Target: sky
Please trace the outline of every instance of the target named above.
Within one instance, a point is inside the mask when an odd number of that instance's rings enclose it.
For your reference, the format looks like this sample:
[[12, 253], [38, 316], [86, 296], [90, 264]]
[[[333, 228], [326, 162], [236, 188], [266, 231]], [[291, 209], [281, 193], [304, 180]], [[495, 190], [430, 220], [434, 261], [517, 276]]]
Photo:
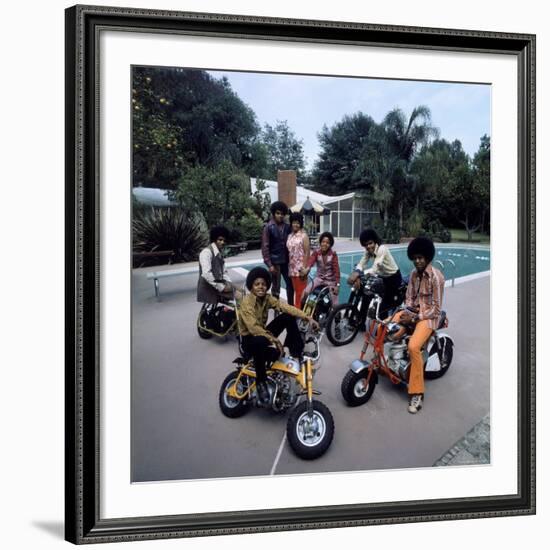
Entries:
[[358, 78], [213, 71], [207, 71], [215, 78], [226, 76], [235, 92], [256, 114], [261, 127], [266, 123], [273, 126], [279, 120], [286, 120], [298, 139], [303, 140], [307, 166], [311, 168], [319, 153], [318, 133], [325, 123], [329, 128], [345, 116], [361, 111], [379, 123], [389, 111], [397, 107], [403, 110], [407, 117], [417, 105], [427, 105], [431, 111], [433, 125], [439, 129], [440, 137], [449, 141], [460, 140], [466, 153], [473, 157], [479, 146], [481, 135], [486, 134], [490, 136], [490, 86], [486, 84], [472, 84]]

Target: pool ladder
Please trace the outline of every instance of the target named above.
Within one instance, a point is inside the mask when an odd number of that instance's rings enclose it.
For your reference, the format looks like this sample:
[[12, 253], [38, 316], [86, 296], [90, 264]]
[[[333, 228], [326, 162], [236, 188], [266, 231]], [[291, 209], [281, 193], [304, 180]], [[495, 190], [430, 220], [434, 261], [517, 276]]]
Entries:
[[449, 262], [453, 269], [452, 270], [452, 285], [450, 286], [454, 287], [455, 285], [455, 277], [456, 265], [454, 261], [451, 259], [447, 258], [443, 260], [445, 261], [438, 260], [434, 260], [433, 264], [434, 263], [440, 265], [443, 271], [445, 271], [445, 267], [444, 262]]

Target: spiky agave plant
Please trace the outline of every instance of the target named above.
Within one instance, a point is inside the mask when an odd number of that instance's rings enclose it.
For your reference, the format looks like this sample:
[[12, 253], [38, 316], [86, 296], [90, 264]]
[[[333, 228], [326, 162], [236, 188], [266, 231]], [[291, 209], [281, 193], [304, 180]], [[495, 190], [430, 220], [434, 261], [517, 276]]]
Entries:
[[174, 251], [174, 262], [182, 262], [196, 260], [202, 248], [208, 244], [207, 232], [203, 217], [200, 213], [191, 213], [181, 208], [173, 207], [169, 208], [152, 208], [145, 212], [135, 212], [132, 223], [133, 239], [133, 252], [151, 252], [169, 250]]

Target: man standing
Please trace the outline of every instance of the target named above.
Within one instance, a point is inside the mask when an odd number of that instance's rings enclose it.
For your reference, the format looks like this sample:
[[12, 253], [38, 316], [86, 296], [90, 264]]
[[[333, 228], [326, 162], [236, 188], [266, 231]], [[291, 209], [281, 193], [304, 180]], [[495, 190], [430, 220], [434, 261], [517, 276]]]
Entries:
[[294, 305], [294, 293], [291, 279], [289, 275], [288, 268], [289, 257], [286, 243], [291, 230], [290, 225], [285, 222], [284, 219], [288, 212], [288, 207], [284, 202], [276, 201], [271, 206], [272, 219], [264, 226], [262, 234], [261, 244], [262, 254], [264, 262], [268, 268], [272, 279], [272, 295], [278, 299], [280, 294], [281, 276], [285, 280], [288, 304]]
[[405, 300], [406, 309], [397, 313], [393, 320], [404, 325], [414, 325], [414, 331], [409, 341], [408, 348], [411, 361], [408, 391], [410, 397], [408, 410], [411, 414], [415, 414], [422, 408], [424, 392], [424, 378], [422, 348], [437, 327], [440, 315], [445, 281], [443, 274], [436, 268], [431, 265], [435, 252], [434, 244], [429, 238], [419, 237], [412, 240], [408, 246], [407, 255], [416, 268], [411, 272]]

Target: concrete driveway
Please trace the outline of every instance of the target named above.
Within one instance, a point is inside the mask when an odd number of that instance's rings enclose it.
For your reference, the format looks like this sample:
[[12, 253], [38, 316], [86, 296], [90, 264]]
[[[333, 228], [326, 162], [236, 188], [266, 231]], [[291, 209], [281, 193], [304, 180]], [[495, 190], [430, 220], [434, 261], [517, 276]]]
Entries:
[[[489, 412], [490, 379], [489, 344], [489, 311], [490, 277], [477, 278], [446, 289], [444, 305], [451, 321], [448, 330], [455, 342], [453, 365], [442, 379], [427, 381], [424, 408], [417, 416], [407, 413], [408, 398], [405, 391], [382, 378], [370, 401], [362, 407], [349, 408], [341, 397], [340, 385], [351, 361], [358, 356], [361, 345], [360, 337], [348, 346], [334, 348], [326, 338], [322, 345], [321, 369], [317, 373], [314, 386], [323, 393], [319, 398], [331, 409], [335, 423], [335, 435], [331, 447], [323, 457], [311, 462], [303, 461], [294, 455], [285, 438], [287, 416], [255, 408], [240, 419], [227, 419], [218, 408], [218, 394], [222, 380], [233, 368], [232, 361], [238, 354], [235, 338], [203, 340], [197, 336], [196, 320], [200, 305], [195, 300], [196, 274], [162, 279], [160, 300], [154, 297], [152, 281], [146, 279], [147, 272], [159, 268], [133, 269], [132, 442], [132, 481], [174, 480], [380, 469], [430, 467]], [[234, 282], [242, 281], [242, 269], [232, 272]]]

